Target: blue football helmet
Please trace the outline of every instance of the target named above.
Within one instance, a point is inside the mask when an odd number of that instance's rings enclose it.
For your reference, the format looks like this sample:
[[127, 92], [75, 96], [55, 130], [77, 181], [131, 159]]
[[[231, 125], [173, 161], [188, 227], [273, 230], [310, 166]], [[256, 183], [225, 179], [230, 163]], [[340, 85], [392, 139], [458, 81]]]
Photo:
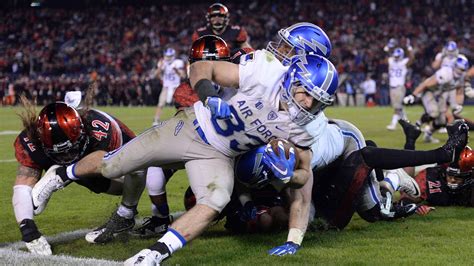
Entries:
[[[338, 74], [333, 64], [326, 58], [316, 55], [294, 56], [289, 67], [282, 81], [281, 87], [281, 100], [287, 103], [289, 114], [293, 122], [299, 125], [305, 125], [314, 120], [319, 113], [326, 107], [332, 104], [334, 100], [333, 97], [338, 86]], [[311, 95], [314, 99], [311, 108], [305, 108], [298, 103], [294, 97], [296, 89], [303, 88], [307, 94]]]
[[399, 47], [395, 49], [394, 50], [392, 54], [393, 57], [398, 60], [404, 58], [404, 50], [401, 48]]
[[456, 57], [459, 53], [458, 46], [457, 48], [457, 43], [453, 41], [449, 41], [444, 47], [444, 52], [449, 56]]
[[167, 48], [164, 52], [164, 56], [169, 57], [174, 57], [176, 52], [175, 49], [171, 48]]
[[269, 184], [270, 180], [271, 170], [264, 164], [262, 159], [266, 146], [266, 144], [255, 149], [249, 151], [243, 154], [236, 157], [234, 167], [234, 175], [237, 181], [241, 183], [250, 188], [258, 189], [263, 187]]
[[398, 45], [398, 41], [394, 38], [390, 38], [387, 44], [387, 47], [391, 49], [396, 47]]
[[[275, 57], [281, 61], [283, 65], [289, 65], [292, 56], [306, 54], [316, 54], [328, 58], [330, 55], [332, 48], [330, 40], [326, 33], [319, 27], [311, 23], [303, 22], [301, 23], [297, 23], [287, 28], [282, 29], [278, 31], [279, 40], [275, 42], [269, 42], [266, 49], [270, 52], [275, 55]], [[284, 44], [288, 45], [292, 49], [288, 49], [284, 52], [278, 50]]]
[[462, 71], [467, 71], [469, 67], [469, 62], [466, 56], [462, 55], [458, 55], [455, 62], [455, 68], [456, 68]]

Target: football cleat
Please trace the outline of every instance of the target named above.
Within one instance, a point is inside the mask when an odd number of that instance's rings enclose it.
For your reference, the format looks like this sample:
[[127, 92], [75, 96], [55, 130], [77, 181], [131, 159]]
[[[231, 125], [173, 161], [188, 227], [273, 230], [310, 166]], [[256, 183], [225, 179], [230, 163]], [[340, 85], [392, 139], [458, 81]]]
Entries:
[[52, 252], [51, 247], [44, 236], [42, 236], [30, 242], [25, 242], [27, 248], [31, 253], [41, 255], [52, 255]]
[[392, 131], [396, 130], [396, 125], [394, 124], [389, 124], [391, 125], [387, 125], [386, 128], [388, 130]]
[[419, 186], [416, 181], [407, 174], [400, 174], [398, 175], [399, 179], [399, 188], [398, 190], [403, 192], [414, 198], [419, 198], [421, 195], [421, 191]]
[[64, 187], [73, 181], [63, 181], [60, 176], [56, 174], [56, 170], [62, 166], [56, 165], [52, 165], [45, 174], [35, 185], [32, 190], [32, 194], [33, 208], [34, 215], [38, 215], [42, 213], [51, 197], [54, 192]]
[[115, 211], [108, 221], [103, 225], [89, 233], [85, 237], [86, 241], [93, 244], [102, 243], [106, 243], [112, 241], [118, 234], [129, 231], [134, 227], [135, 223], [135, 219], [133, 218], [128, 219], [120, 216]]
[[393, 219], [396, 219], [408, 217], [412, 215], [416, 212], [417, 208], [417, 205], [413, 203], [405, 205], [400, 204], [394, 205], [393, 206], [393, 213], [394, 211]]
[[144, 249], [132, 257], [128, 259], [124, 262], [124, 265], [128, 266], [135, 265], [152, 266], [156, 265], [160, 265], [161, 262], [170, 257], [170, 255], [169, 250], [165, 244], [158, 242], [153, 246], [161, 245], [159, 246], [164, 250], [161, 252], [156, 250], [148, 249]]
[[145, 238], [155, 237], [164, 234], [168, 229], [168, 227], [171, 223], [171, 216], [169, 216], [165, 218], [161, 218], [154, 216], [150, 217], [145, 218], [143, 224], [139, 227], [131, 232], [130, 234], [134, 236]]
[[419, 126], [413, 125], [409, 123], [409, 121], [402, 119], [401, 118], [398, 122], [401, 126], [404, 132], [405, 136], [409, 139], [415, 140], [420, 136], [421, 132]]
[[468, 132], [469, 128], [467, 124], [463, 120], [459, 119], [454, 121], [453, 123], [447, 126], [447, 129], [449, 137], [446, 143], [441, 147], [446, 151], [450, 157], [452, 162], [457, 161], [460, 154], [468, 143]]
[[432, 137], [432, 133], [428, 132], [425, 132], [423, 138], [424, 143], [431, 143], [435, 144], [440, 142], [440, 140], [436, 138]]

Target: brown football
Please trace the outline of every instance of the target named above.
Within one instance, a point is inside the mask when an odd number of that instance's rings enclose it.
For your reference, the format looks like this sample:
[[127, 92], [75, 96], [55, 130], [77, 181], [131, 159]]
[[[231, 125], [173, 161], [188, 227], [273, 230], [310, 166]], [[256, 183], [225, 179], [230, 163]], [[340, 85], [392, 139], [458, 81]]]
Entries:
[[296, 158], [295, 169], [296, 169], [299, 164], [299, 158], [297, 154], [295, 145], [289, 141], [284, 139], [279, 138], [275, 138], [268, 143], [272, 148], [276, 155], [280, 155], [279, 154], [278, 142], [280, 141], [284, 144], [283, 145], [285, 151], [285, 155], [288, 160], [289, 156], [289, 150], [292, 146], [295, 151], [295, 160]]

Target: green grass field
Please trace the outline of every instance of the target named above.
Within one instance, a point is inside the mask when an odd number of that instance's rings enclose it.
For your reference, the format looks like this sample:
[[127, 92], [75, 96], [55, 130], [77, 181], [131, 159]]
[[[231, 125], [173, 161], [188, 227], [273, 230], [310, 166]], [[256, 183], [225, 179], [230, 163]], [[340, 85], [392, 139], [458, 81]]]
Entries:
[[[213, 226], [202, 236], [174, 255], [164, 264], [171, 265], [194, 265], [198, 264], [219, 265], [321, 264], [328, 265], [405, 264], [474, 265], [474, 208], [440, 208], [426, 217], [415, 216], [394, 222], [382, 222], [370, 224], [355, 216], [347, 228], [340, 232], [308, 232], [303, 243], [303, 247], [295, 256], [283, 257], [271, 257], [266, 254], [267, 250], [286, 241], [286, 233], [263, 235], [233, 236], [228, 234], [223, 228], [222, 223]], [[55, 193], [44, 213], [35, 218], [42, 234], [49, 235], [85, 228], [93, 228], [102, 224], [116, 208], [121, 198], [107, 195], [97, 195], [73, 183], [65, 189]], [[17, 241], [21, 239], [15, 220], [11, 203], [12, 187], [16, 173], [16, 165], [12, 143], [17, 134], [6, 134], [6, 131], [19, 131], [22, 125], [16, 114], [20, 108], [0, 108], [0, 207], [0, 243]], [[382, 147], [402, 148], [404, 141], [402, 130], [389, 132], [385, 128], [391, 118], [391, 108], [328, 108], [326, 113], [329, 117], [346, 119], [359, 127], [367, 139], [373, 139]], [[123, 237], [107, 245], [90, 245], [82, 238], [71, 242], [52, 245], [54, 253], [80, 257], [101, 258], [122, 261], [157, 240], [143, 240]], [[138, 134], [150, 125], [154, 112], [154, 108], [100, 108], [123, 121]], [[167, 189], [172, 212], [183, 210], [183, 194], [188, 185], [184, 171], [180, 171], [170, 182]], [[150, 214], [148, 197], [145, 192], [139, 206], [139, 214], [142, 218]], [[421, 112], [421, 107], [408, 108], [408, 116], [414, 122]], [[474, 107], [466, 107], [463, 113], [466, 117], [474, 117]], [[429, 149], [437, 146], [432, 144], [425, 144], [419, 141], [417, 149]], [[435, 135], [443, 142], [447, 139], [447, 135], [439, 134]], [[168, 108], [166, 115], [171, 116], [174, 112]]]

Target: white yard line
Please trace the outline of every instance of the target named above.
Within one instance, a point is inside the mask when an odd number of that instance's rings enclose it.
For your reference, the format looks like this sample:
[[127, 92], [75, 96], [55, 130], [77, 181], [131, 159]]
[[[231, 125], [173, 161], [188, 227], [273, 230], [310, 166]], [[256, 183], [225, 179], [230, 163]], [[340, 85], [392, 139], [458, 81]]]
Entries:
[[0, 135], [16, 135], [20, 133], [20, 131], [10, 130], [6, 130], [4, 131], [0, 131]]
[[5, 160], [0, 160], [0, 163], [7, 163], [16, 162], [16, 159], [3, 159]]
[[[120, 262], [111, 260], [88, 258], [81, 258], [64, 255], [56, 255], [46, 256], [36, 255], [19, 249], [26, 249], [26, 244], [22, 241], [16, 241], [18, 242], [0, 243], [0, 265], [76, 265], [107, 265], [123, 265], [123, 262]], [[80, 229], [74, 231], [64, 232], [51, 236], [45, 236], [49, 243], [53, 244], [69, 242], [83, 237], [93, 229]], [[185, 212], [176, 212], [171, 214], [175, 220]], [[144, 221], [138, 218], [136, 223], [140, 224]]]

